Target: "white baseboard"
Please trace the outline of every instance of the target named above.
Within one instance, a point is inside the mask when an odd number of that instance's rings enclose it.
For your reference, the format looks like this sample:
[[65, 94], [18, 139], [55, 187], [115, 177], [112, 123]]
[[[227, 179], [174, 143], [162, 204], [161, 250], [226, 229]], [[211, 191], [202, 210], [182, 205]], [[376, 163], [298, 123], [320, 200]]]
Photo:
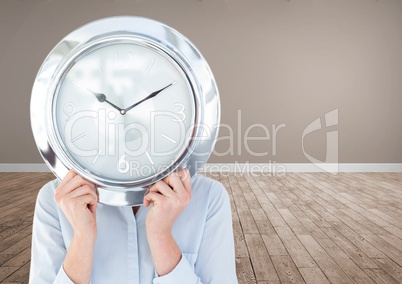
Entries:
[[[320, 164], [302, 163], [277, 163], [273, 162], [271, 163], [227, 163], [223, 164], [213, 163], [209, 163], [201, 170], [204, 172], [270, 172], [282, 173], [291, 172], [334, 172], [332, 173], [341, 172], [402, 172], [402, 163], [346, 163], [332, 164], [324, 163]], [[9, 163], [0, 164], [0, 172], [51, 172], [45, 164], [37, 163], [36, 164], [30, 163], [23, 164]]]
[[318, 164], [306, 163], [279, 163], [273, 162], [271, 163], [242, 163], [220, 164], [210, 163], [205, 166], [203, 170], [205, 172], [270, 172], [275, 173], [298, 172], [330, 172], [334, 173], [341, 172], [402, 172], [402, 163], [322, 163]]

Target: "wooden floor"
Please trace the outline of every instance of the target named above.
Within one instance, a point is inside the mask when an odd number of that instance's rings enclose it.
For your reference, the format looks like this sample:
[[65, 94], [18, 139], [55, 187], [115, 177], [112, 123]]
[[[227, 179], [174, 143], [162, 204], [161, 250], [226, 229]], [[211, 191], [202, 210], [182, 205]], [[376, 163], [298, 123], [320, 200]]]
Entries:
[[[323, 173], [292, 173], [279, 177], [268, 175], [242, 175], [232, 174], [213, 175], [226, 186], [231, 199], [236, 248], [236, 261], [239, 284], [254, 283], [262, 284], [275, 283], [402, 283], [402, 173], [342, 173], [335, 175]], [[29, 274], [30, 248], [33, 209], [37, 191], [44, 183], [54, 177], [48, 173], [0, 173], [0, 283], [27, 283]]]

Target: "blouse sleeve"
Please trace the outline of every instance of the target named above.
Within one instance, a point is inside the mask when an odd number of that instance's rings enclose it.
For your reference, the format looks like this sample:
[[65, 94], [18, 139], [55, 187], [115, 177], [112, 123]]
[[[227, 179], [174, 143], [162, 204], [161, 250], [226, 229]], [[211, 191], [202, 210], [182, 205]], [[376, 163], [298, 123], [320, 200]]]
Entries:
[[38, 195], [35, 208], [33, 224], [31, 261], [30, 268], [30, 283], [41, 283], [74, 284], [66, 274], [62, 266], [66, 253], [66, 249], [61, 231], [57, 206], [54, 200], [55, 180], [43, 186]]
[[238, 284], [236, 275], [234, 243], [230, 203], [228, 195], [222, 184], [217, 182], [210, 194], [208, 205], [208, 211], [205, 223], [204, 230], [194, 270], [183, 255], [180, 261], [173, 271], [166, 275], [161, 277], [156, 277], [153, 282], [155, 284], [200, 284], [204, 283], [215, 284], [220, 284], [224, 283], [231, 284]]

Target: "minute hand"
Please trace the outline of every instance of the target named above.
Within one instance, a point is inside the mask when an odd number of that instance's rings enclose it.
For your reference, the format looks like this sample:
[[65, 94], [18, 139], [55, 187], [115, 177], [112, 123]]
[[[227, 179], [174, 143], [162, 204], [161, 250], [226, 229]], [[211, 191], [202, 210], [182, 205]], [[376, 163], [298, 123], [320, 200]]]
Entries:
[[164, 90], [173, 85], [176, 84], [176, 81], [172, 83], [156, 91], [155, 91], [143, 99], [128, 107], [123, 110], [126, 112], [127, 112], [133, 108], [147, 100], [152, 98], [154, 97]]

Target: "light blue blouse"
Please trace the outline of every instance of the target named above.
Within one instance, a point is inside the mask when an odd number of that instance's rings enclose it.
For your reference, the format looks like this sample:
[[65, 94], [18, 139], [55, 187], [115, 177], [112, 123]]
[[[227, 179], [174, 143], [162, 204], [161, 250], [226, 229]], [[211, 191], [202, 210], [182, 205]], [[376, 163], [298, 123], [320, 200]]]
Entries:
[[[91, 284], [121, 284], [125, 283], [154, 284], [193, 284], [197, 283], [226, 284], [237, 283], [235, 264], [234, 245], [230, 204], [227, 192], [219, 182], [197, 174], [192, 179], [192, 200], [173, 225], [172, 233], [182, 253], [181, 260], [171, 273], [161, 277], [156, 275], [145, 231], [145, 221], [150, 207], [146, 208], [141, 206], [135, 216], [131, 207], [115, 207], [102, 204], [98, 204], [96, 213], [98, 234], [95, 246], [93, 267], [91, 280]], [[67, 219], [54, 200], [54, 192], [60, 180], [54, 180], [44, 185], [39, 193], [36, 204], [33, 227], [30, 278], [30, 283], [73, 283], [64, 271], [62, 265], [65, 255], [73, 236], [73, 230]]]

